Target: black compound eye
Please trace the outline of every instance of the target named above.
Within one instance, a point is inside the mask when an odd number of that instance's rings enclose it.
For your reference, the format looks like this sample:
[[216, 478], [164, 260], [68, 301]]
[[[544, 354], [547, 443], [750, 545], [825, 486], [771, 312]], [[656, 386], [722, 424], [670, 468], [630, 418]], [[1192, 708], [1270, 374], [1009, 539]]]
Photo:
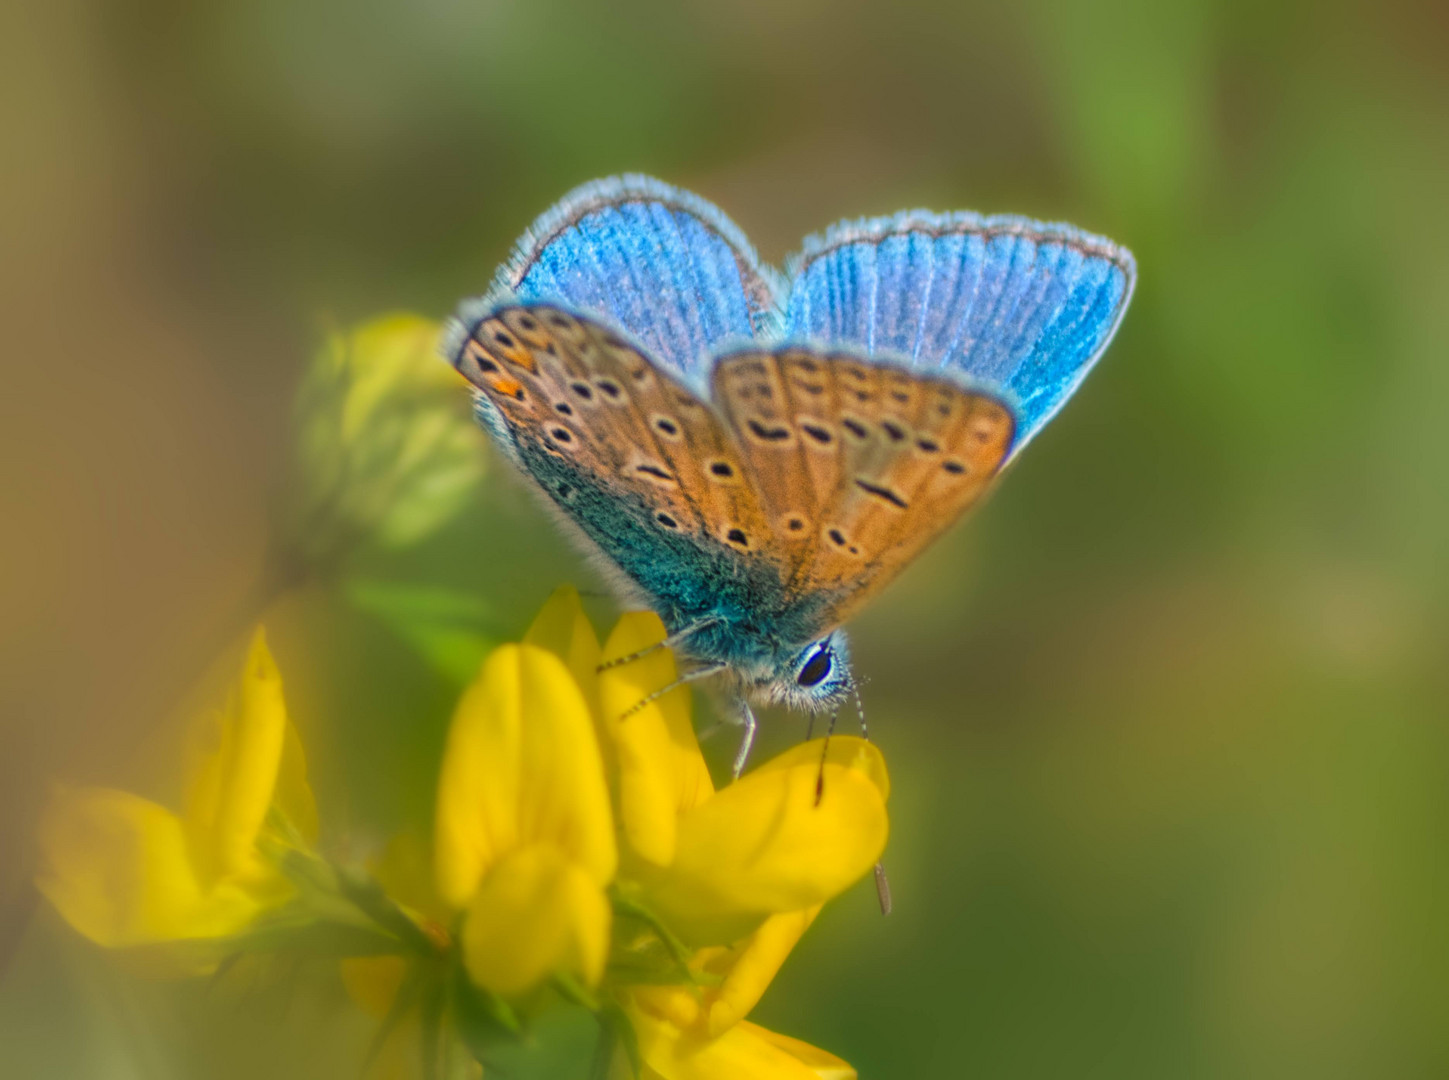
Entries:
[[805, 664], [797, 676], [798, 685], [809, 688], [817, 685], [830, 674], [832, 667], [832, 654], [828, 646], [822, 646], [815, 652]]

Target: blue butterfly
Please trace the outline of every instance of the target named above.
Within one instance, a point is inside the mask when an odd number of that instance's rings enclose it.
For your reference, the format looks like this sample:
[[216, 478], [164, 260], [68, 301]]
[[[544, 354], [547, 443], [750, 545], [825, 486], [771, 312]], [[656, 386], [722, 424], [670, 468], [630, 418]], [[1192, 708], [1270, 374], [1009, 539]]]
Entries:
[[642, 175], [584, 184], [534, 222], [484, 298], [463, 303], [444, 340], [445, 355], [475, 387], [479, 421], [616, 581], [624, 598], [659, 612], [676, 652], [695, 665], [680, 682], [718, 675], [732, 685], [747, 730], [735, 766], [742, 769], [756, 725], [750, 702], [833, 712], [855, 688], [842, 623], [982, 495], [998, 472], [1054, 416], [1104, 351], [1124, 314], [1136, 279], [1133, 257], [1123, 247], [1071, 227], [1015, 217], [917, 211], [839, 224], [806, 242], [782, 275], [761, 263], [741, 231], [712, 204]]

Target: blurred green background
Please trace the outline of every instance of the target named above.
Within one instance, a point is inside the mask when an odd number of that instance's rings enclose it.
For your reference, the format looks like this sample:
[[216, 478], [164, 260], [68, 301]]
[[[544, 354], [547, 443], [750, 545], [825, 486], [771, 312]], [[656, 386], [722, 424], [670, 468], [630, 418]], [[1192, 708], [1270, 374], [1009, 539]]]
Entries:
[[[920, 205], [1067, 219], [1132, 247], [1141, 272], [1133, 308], [1103, 364], [975, 518], [938, 544], [854, 626], [872, 731], [893, 767], [892, 917], [880, 919], [868, 883], [826, 910], [753, 1018], [841, 1054], [867, 1077], [1433, 1077], [1449, 1075], [1449, 662], [1449, 15], [1431, 2], [954, 3], [949, 0], [688, 2], [78, 3], [9, 4], [0, 16], [4, 197], [0, 202], [0, 294], [10, 313], [0, 441], [0, 884], [4, 887], [0, 1031], [5, 1077], [355, 1076], [368, 1025], [337, 999], [218, 1007], [126, 975], [26, 899], [27, 833], [47, 776], [164, 792], [187, 695], [235, 635], [266, 546], [267, 503], [285, 470], [292, 394], [325, 329], [398, 308], [438, 317], [484, 286], [516, 234], [575, 183], [624, 170], [649, 172], [717, 201], [774, 263], [833, 219]], [[268, 613], [275, 646], [336, 850], [364, 852], [395, 829], [427, 826], [438, 751], [457, 686], [335, 586], [312, 585]], [[498, 461], [466, 515], [417, 548], [354, 558], [350, 581], [423, 585], [460, 597], [485, 634], [517, 634], [556, 583], [598, 584]], [[803, 733], [801, 717], [774, 716], [766, 753]]]

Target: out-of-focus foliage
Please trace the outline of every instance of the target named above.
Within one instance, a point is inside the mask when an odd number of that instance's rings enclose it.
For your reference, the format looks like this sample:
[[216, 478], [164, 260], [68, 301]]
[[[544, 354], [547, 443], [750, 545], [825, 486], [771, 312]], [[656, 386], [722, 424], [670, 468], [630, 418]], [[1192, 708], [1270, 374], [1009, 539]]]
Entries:
[[363, 580], [347, 582], [346, 596], [358, 610], [376, 617], [407, 642], [434, 671], [461, 686], [476, 674], [481, 659], [497, 638], [489, 630], [501, 624], [487, 602], [479, 597], [433, 586]]
[[[1434, 4], [1125, 0], [1062, 3], [520, 2], [376, 6], [223, 2], [197, 6], [20, 5], [6, 15], [7, 198], [0, 202], [12, 335], [0, 471], [8, 528], [0, 561], [0, 902], [0, 1041], [17, 1076], [318, 1077], [354, 1060], [376, 1026], [329, 984], [222, 1011], [98, 964], [51, 915], [17, 918], [35, 855], [25, 847], [51, 775], [181, 802], [161, 779], [167, 706], [230, 639], [266, 544], [268, 492], [292, 443], [290, 406], [322, 313], [343, 327], [402, 306], [441, 320], [458, 296], [480, 292], [521, 228], [575, 183], [628, 169], [650, 172], [716, 200], [775, 261], [832, 219], [917, 205], [1062, 218], [1122, 241], [1138, 255], [1141, 283], [1118, 340], [1082, 389], [970, 522], [925, 555], [852, 629], [872, 733], [892, 762], [891, 918], [879, 919], [868, 885], [823, 912], [751, 1015], [879, 1075], [1356, 1078], [1449, 1073], [1444, 872], [1449, 623], [1448, 290], [1449, 42]], [[293, 595], [266, 618], [287, 668], [289, 708], [311, 751], [312, 781], [363, 859], [398, 829], [430, 830], [436, 769], [459, 688], [490, 643], [516, 639], [551, 589], [583, 566], [525, 492], [494, 467], [452, 518], [405, 548], [357, 547], [337, 588]], [[801, 718], [767, 716], [760, 761], [800, 739]], [[704, 743], [717, 774], [729, 737]]]
[[280, 558], [299, 561], [283, 572], [335, 574], [334, 563], [361, 542], [396, 548], [419, 542], [460, 511], [484, 472], [484, 439], [470, 417], [463, 381], [438, 357], [438, 324], [413, 315], [379, 317], [347, 333], [333, 333], [306, 373], [296, 405], [296, 470], [285, 487]]

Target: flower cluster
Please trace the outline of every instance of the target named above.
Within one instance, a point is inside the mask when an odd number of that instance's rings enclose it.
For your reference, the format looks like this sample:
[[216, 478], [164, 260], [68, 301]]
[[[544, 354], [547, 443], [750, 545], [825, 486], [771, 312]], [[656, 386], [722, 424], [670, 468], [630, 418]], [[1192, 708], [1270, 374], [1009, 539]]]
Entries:
[[287, 716], [279, 673], [260, 629], [251, 641], [238, 681], [225, 708], [207, 715], [195, 726], [184, 809], [177, 813], [122, 790], [57, 786], [40, 823], [38, 888], [76, 930], [102, 946], [128, 949], [183, 942], [195, 948], [167, 950], [176, 959], [205, 958], [204, 944], [238, 935], [265, 913], [285, 905], [295, 893], [285, 874], [266, 852], [315, 840], [318, 822], [301, 744]]
[[[805, 743], [717, 791], [696, 740], [685, 687], [633, 708], [674, 681], [674, 661], [655, 615], [625, 614], [602, 648], [572, 589], [564, 588], [547, 603], [521, 642], [495, 648], [458, 702], [441, 766], [431, 855], [398, 846], [365, 877], [316, 853], [316, 817], [299, 744], [288, 721], [276, 667], [258, 631], [229, 706], [206, 722], [211, 746], [195, 758], [187, 804], [179, 814], [119, 791], [58, 788], [42, 823], [40, 888], [74, 929], [104, 946], [161, 949], [197, 972], [240, 950], [279, 949], [327, 933], [352, 995], [384, 1018], [379, 1046], [410, 1049], [375, 1054], [373, 1065], [411, 1061], [436, 1075], [438, 1056], [460, 1046], [486, 1068], [492, 1054], [564, 1002], [589, 1009], [600, 1023], [599, 1075], [691, 1080], [746, 1076], [781, 1079], [854, 1076], [846, 1062], [745, 1019], [822, 905], [869, 871], [886, 844], [888, 779], [876, 748], [855, 737]], [[607, 662], [662, 645], [627, 664]]]

